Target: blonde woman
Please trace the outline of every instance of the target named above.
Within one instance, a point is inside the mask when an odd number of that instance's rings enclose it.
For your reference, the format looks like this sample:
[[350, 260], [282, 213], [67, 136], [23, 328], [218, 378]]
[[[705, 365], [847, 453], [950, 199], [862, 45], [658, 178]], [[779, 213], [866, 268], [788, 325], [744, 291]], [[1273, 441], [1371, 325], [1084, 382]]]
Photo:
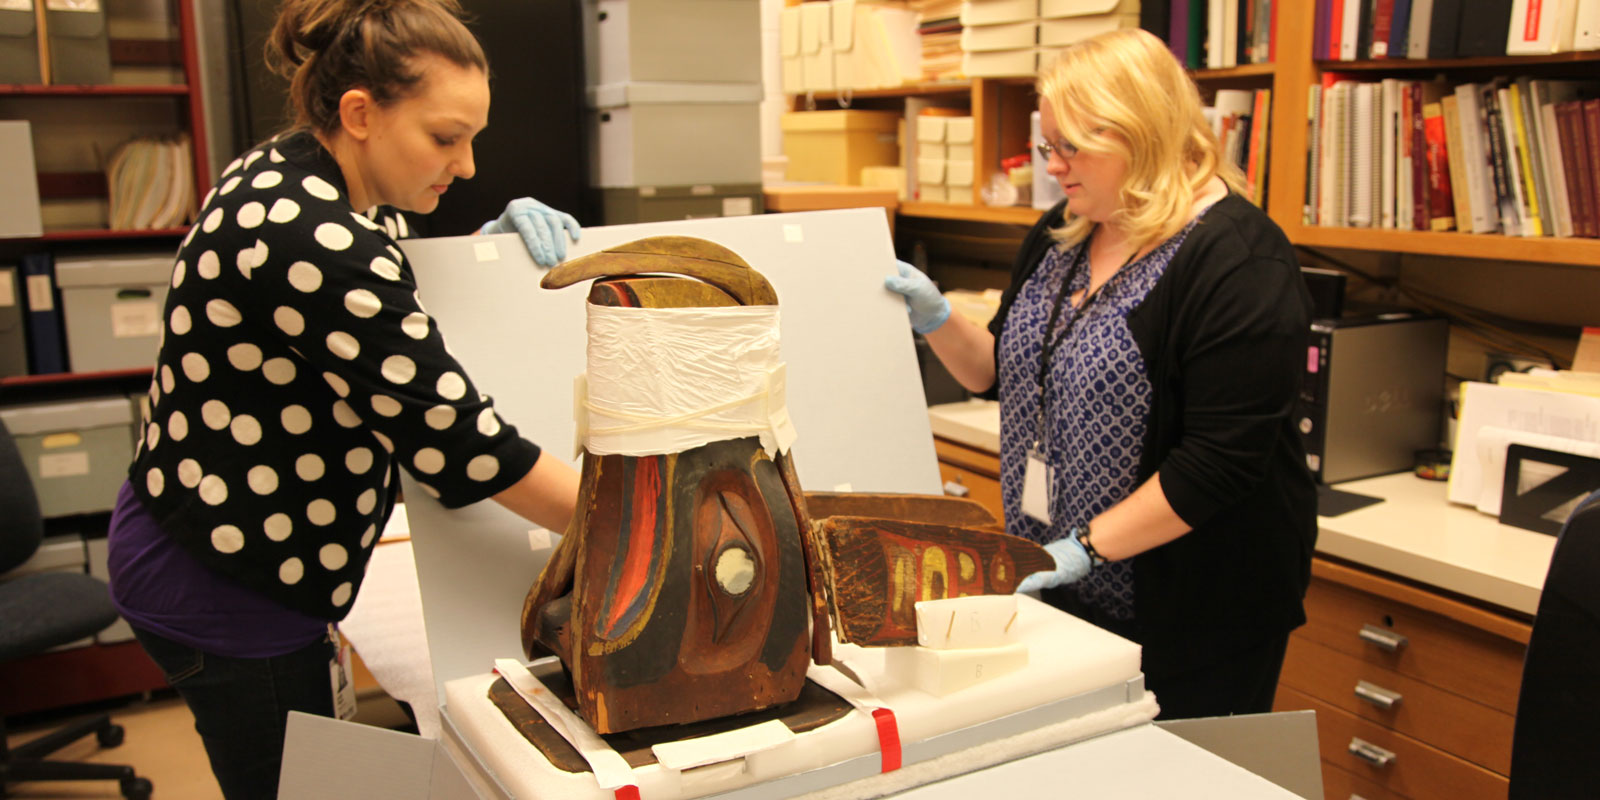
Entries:
[[1222, 161], [1195, 86], [1159, 40], [1144, 31], [1123, 29], [1070, 47], [1037, 80], [1043, 140], [1038, 147], [1067, 198], [1044, 215], [1026, 238], [998, 313], [987, 330], [954, 315], [930, 280], [906, 264], [885, 285], [905, 296], [913, 325], [965, 387], [1001, 401], [1001, 489], [1008, 531], [1045, 544], [1059, 568], [1028, 577], [1023, 590], [1039, 590], [1045, 600], [1143, 644], [1146, 678], [1168, 718], [1269, 711], [1289, 632], [1305, 621], [1302, 605], [1315, 533], [1315, 490], [1290, 415], [1303, 372], [1310, 305], [1290, 243], [1266, 214], [1239, 195], [1238, 168]]

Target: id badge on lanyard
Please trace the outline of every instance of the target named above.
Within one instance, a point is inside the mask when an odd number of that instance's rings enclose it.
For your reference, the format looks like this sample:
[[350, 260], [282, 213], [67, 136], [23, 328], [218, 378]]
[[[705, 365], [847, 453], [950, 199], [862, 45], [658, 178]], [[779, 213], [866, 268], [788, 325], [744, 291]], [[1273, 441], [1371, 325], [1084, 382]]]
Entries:
[[351, 671], [351, 648], [342, 638], [336, 627], [330, 623], [328, 630], [328, 635], [334, 650], [334, 654], [329, 663], [330, 682], [336, 718], [347, 721], [354, 718], [357, 708], [357, 704]]
[[1025, 514], [1048, 526], [1051, 522], [1049, 496], [1052, 483], [1051, 468], [1037, 445], [1028, 448], [1022, 493], [1021, 508]]

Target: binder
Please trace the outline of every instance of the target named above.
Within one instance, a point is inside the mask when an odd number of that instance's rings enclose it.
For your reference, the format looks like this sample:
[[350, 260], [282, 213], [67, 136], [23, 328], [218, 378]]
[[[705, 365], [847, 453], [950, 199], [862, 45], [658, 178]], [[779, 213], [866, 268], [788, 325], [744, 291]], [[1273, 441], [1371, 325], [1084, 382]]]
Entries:
[[46, 3], [46, 28], [50, 65], [51, 83], [58, 84], [102, 85], [111, 83], [111, 73], [106, 15], [100, 0], [39, 0]]
[[1513, 0], [1475, 0], [1470, 3], [1461, 3], [1456, 57], [1506, 56], [1506, 46], [1509, 33]]
[[0, 266], [0, 378], [27, 374], [27, 354], [20, 286], [16, 267], [11, 265]]
[[59, 290], [55, 285], [53, 258], [50, 253], [27, 253], [20, 258], [26, 305], [26, 332], [30, 370], [31, 374], [44, 374], [68, 372]]
[[37, 32], [37, 16], [34, 6], [34, 0], [14, 0], [0, 5], [0, 83], [37, 84], [42, 82]]
[[1462, 10], [1461, 0], [1431, 0], [1432, 18], [1428, 30], [1427, 57], [1433, 59], [1453, 58], [1457, 56], [1458, 37]]

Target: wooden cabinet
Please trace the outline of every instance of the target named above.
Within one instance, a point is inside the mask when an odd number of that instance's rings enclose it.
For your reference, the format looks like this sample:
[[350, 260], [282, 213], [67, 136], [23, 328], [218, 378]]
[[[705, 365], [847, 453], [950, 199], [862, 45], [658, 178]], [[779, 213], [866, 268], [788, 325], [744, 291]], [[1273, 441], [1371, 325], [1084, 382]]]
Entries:
[[1340, 800], [1356, 795], [1366, 798], [1501, 798], [1506, 797], [1514, 714], [1521, 678], [1522, 659], [1531, 628], [1527, 622], [1355, 568], [1317, 558], [1306, 602], [1308, 623], [1291, 636], [1275, 706], [1277, 710], [1311, 709], [1317, 712], [1326, 798]]
[[934, 437], [941, 478], [945, 485], [947, 493], [958, 493], [963, 487], [968, 498], [978, 502], [991, 511], [997, 519], [1004, 520], [999, 477], [999, 457], [993, 453], [977, 449], [946, 439]]

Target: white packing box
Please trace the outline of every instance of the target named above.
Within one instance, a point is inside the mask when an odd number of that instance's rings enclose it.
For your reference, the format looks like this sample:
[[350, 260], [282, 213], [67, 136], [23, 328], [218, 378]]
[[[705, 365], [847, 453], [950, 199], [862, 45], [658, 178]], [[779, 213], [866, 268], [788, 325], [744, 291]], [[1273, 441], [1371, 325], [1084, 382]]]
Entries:
[[[1039, 26], [1039, 43], [1042, 48], [1055, 48], [1067, 46], [1113, 30], [1138, 27], [1139, 19], [1137, 14], [1106, 14], [1041, 20]], [[1040, 66], [1045, 67], [1052, 63], [1054, 55], [1045, 51], [1040, 57]]]
[[942, 142], [928, 142], [918, 141], [915, 147], [916, 158], [920, 160], [925, 159], [944, 159], [948, 157], [949, 146]]
[[946, 145], [946, 159], [953, 161], [974, 161], [974, 153], [973, 144], [969, 143], [962, 143], [960, 144], [952, 144]]
[[917, 162], [918, 180], [925, 184], [942, 184], [946, 182], [947, 161], [942, 158], [919, 158]]
[[134, 420], [132, 405], [125, 396], [108, 398], [0, 408], [0, 418], [15, 440], [38, 497], [41, 512], [45, 518], [110, 511], [132, 460]]
[[972, 161], [947, 161], [946, 170], [947, 203], [969, 205], [977, 203], [973, 186], [975, 175], [974, 165]]
[[592, 186], [604, 188], [658, 185], [753, 184], [761, 183], [760, 84], [629, 83], [589, 88], [588, 128]]
[[972, 144], [974, 140], [975, 128], [974, 118], [970, 116], [945, 118], [945, 141], [951, 145]]
[[831, 91], [837, 88], [834, 53], [831, 41], [832, 31], [832, 3], [820, 2], [800, 4], [800, 54], [802, 73], [802, 91]]
[[1040, 0], [963, 0], [959, 17], [962, 26], [975, 26], [1030, 21], [1038, 18]]
[[916, 119], [916, 138], [919, 143], [940, 143], [945, 142], [948, 117], [932, 115], [918, 115]]
[[802, 56], [802, 5], [785, 6], [779, 14], [779, 43], [782, 91], [786, 94], [803, 94], [806, 90], [804, 68], [804, 62]]
[[758, 83], [762, 80], [760, 3], [756, 0], [586, 0], [582, 3], [586, 85], [593, 86], [635, 82]]
[[148, 367], [155, 363], [163, 324], [163, 308], [175, 261], [170, 251], [124, 256], [58, 258], [55, 265], [56, 279], [61, 295], [69, 361], [75, 373]]
[[937, 184], [921, 183], [918, 188], [917, 202], [942, 203], [948, 202], [948, 191], [945, 185], [941, 183]]
[[831, 30], [829, 41], [835, 58], [834, 79], [836, 89], [865, 89], [897, 87], [920, 79], [922, 54], [917, 12], [899, 6], [848, 0], [830, 0]]
[[32, 238], [42, 235], [41, 210], [30, 121], [22, 120], [0, 120], [0, 173], [6, 176], [6, 190], [0, 193], [0, 238]]
[[981, 26], [967, 26], [962, 29], [960, 42], [962, 51], [970, 52], [1022, 49], [1034, 47], [1038, 42], [1038, 21], [1029, 21]]

